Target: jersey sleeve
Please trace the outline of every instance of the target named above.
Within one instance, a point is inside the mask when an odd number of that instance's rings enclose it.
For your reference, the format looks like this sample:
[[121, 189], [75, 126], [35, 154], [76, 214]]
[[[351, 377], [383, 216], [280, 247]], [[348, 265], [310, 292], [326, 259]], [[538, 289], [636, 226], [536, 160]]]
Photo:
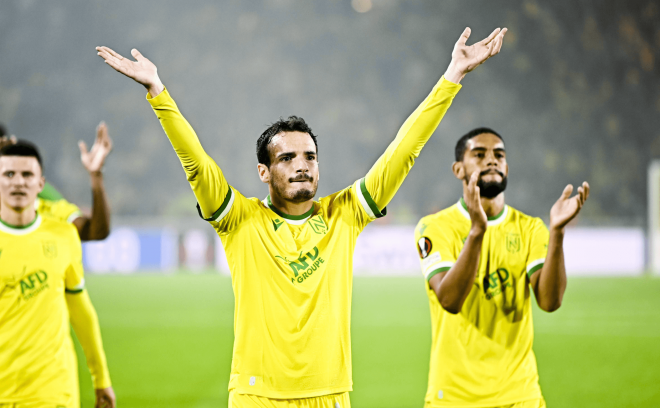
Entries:
[[69, 241], [70, 249], [70, 262], [65, 273], [65, 292], [73, 294], [83, 292], [85, 286], [84, 273], [82, 258], [82, 250], [80, 238], [75, 227], [70, 226], [70, 237]]
[[461, 240], [457, 232], [452, 230], [449, 226], [439, 222], [437, 220], [431, 224], [429, 220], [422, 219], [418, 224], [415, 230], [415, 242], [420, 259], [422, 272], [428, 282], [436, 274], [448, 271], [455, 263], [462, 247], [459, 244]]
[[160, 122], [174, 149], [181, 163], [198, 203], [198, 210], [201, 217], [209, 222], [216, 223], [215, 227], [220, 228], [225, 224], [221, 222], [230, 216], [236, 201], [236, 191], [230, 187], [220, 168], [215, 162], [204, 150], [193, 128], [183, 116], [166, 89], [154, 98], [147, 98]]
[[50, 206], [50, 214], [56, 218], [67, 222], [71, 223], [78, 217], [82, 216], [82, 213], [78, 206], [63, 199], [53, 202]]
[[526, 268], [527, 276], [531, 278], [534, 273], [542, 268], [544, 264], [547, 255], [549, 238], [549, 231], [541, 219], [536, 218], [533, 225], [528, 258]]
[[410, 170], [425, 144], [432, 135], [461, 87], [461, 85], [450, 82], [442, 77], [427, 97], [403, 124], [394, 140], [360, 183], [361, 193], [373, 213], [382, 216], [379, 210], [384, 209], [394, 196]]

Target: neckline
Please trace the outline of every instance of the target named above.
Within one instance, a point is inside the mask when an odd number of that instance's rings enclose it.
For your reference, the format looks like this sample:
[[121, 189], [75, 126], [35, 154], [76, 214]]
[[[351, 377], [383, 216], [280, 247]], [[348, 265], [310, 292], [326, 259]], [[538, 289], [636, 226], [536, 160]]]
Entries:
[[0, 231], [2, 231], [14, 235], [24, 235], [29, 233], [35, 230], [40, 226], [42, 219], [38, 211], [33, 221], [26, 225], [22, 226], [18, 226], [7, 223], [0, 219]]
[[[487, 218], [488, 222], [488, 226], [492, 226], [497, 225], [503, 221], [508, 213], [508, 205], [505, 204], [501, 212], [494, 216]], [[464, 216], [469, 220], [470, 218], [466, 203], [462, 196], [459, 200], [458, 206]]]
[[310, 218], [313, 213], [314, 209], [314, 205], [313, 204], [310, 210], [303, 214], [299, 215], [291, 215], [284, 213], [279, 210], [273, 205], [269, 194], [264, 200], [266, 206], [289, 223], [299, 225], [305, 222], [309, 218]]

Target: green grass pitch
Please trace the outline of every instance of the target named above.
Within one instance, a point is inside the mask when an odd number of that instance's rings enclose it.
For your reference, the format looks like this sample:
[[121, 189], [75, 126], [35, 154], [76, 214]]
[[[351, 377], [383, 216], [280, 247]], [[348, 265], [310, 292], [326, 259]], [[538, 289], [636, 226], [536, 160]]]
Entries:
[[[171, 275], [140, 274], [132, 276], [88, 276], [87, 285], [99, 315], [114, 388], [121, 408], [179, 407], [198, 408], [227, 406], [227, 390], [233, 339], [233, 298], [230, 278], [212, 274], [179, 274]], [[549, 407], [636, 407], [660, 407], [660, 278], [571, 278], [562, 309], [550, 315], [535, 309], [535, 350], [538, 361], [542, 389]], [[354, 282], [352, 330], [354, 391], [350, 394], [354, 408], [393, 408], [422, 407], [427, 378], [430, 337], [429, 309], [421, 278], [375, 278], [355, 277]], [[93, 390], [81, 351], [78, 347], [83, 407], [93, 407]]]

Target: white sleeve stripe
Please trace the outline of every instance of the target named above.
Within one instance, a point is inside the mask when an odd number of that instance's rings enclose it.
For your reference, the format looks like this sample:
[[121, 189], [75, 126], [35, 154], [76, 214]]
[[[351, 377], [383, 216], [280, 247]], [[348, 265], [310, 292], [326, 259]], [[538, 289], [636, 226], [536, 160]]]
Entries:
[[365, 197], [363, 195], [359, 184], [361, 180], [359, 180], [355, 182], [354, 186], [353, 186], [357, 194], [359, 200], [362, 206], [365, 211], [369, 216], [371, 219], [375, 219], [376, 217], [375, 215], [369, 206], [367, 202]]
[[446, 262], [441, 262], [435, 263], [430, 265], [424, 269], [424, 275], [428, 277], [429, 274], [437, 269], [449, 267], [450, 269], [454, 264], [454, 262], [444, 261]]
[[67, 218], [67, 222], [69, 223], [73, 223], [74, 220], [82, 216], [82, 213], [79, 211], [75, 211]]
[[67, 288], [68, 290], [77, 291], [83, 290], [85, 287], [85, 282], [84, 277], [79, 284], [72, 288]]
[[528, 274], [530, 270], [539, 265], [544, 263], [545, 262], [545, 258], [540, 258], [542, 259], [538, 259], [531, 262], [527, 265], [526, 271]]
[[[215, 221], [216, 222], [220, 222], [228, 213], [231, 209], [234, 201], [235, 195], [232, 190], [231, 192], [231, 196], [229, 202], [226, 206], [225, 208]], [[231, 190], [231, 187], [228, 188]]]

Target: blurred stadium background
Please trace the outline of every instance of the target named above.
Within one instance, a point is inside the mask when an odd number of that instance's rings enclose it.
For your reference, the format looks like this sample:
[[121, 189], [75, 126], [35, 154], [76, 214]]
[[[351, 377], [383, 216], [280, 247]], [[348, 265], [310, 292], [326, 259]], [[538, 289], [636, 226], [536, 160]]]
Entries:
[[[660, 281], [651, 270], [660, 270], [660, 239], [651, 240], [660, 228], [660, 176], [646, 177], [653, 160], [660, 158], [660, 3], [650, 0], [480, 2], [472, 0], [389, 0], [125, 1], [67, 1], [3, 0], [0, 4], [0, 119], [14, 135], [36, 142], [42, 149], [47, 179], [71, 202], [90, 208], [89, 178], [79, 162], [77, 140], [93, 141], [95, 124], [105, 119], [115, 143], [104, 172], [113, 214], [113, 234], [104, 242], [84, 245], [89, 289], [100, 316], [112, 376], [120, 407], [225, 407], [232, 342], [233, 299], [223, 251], [211, 228], [197, 218], [194, 198], [175, 155], [145, 99], [145, 90], [111, 70], [95, 55], [94, 46], [107, 45], [127, 56], [134, 46], [157, 65], [162, 79], [231, 183], [247, 196], [266, 196], [266, 189], [256, 176], [255, 141], [264, 128], [279, 117], [294, 114], [304, 117], [318, 135], [322, 179], [318, 194], [330, 194], [363, 176], [395, 135], [401, 123], [429, 91], [448, 65], [452, 46], [465, 26], [473, 28], [472, 40], [481, 39], [497, 27], [509, 27], [502, 53], [467, 77], [463, 89], [388, 210], [388, 216], [365, 230], [356, 253], [353, 325], [355, 407], [420, 407], [425, 390], [430, 342], [429, 312], [412, 238], [413, 225], [422, 216], [453, 204], [462, 192], [450, 171], [455, 141], [473, 127], [489, 126], [502, 134], [507, 146], [510, 175], [506, 203], [547, 221], [550, 208], [566, 184], [589, 181], [593, 190], [588, 203], [566, 236], [566, 258], [570, 281], [564, 307], [552, 315], [535, 311], [536, 343], [542, 387], [550, 407], [660, 407]], [[80, 362], [84, 407], [93, 406], [88, 374]]]

